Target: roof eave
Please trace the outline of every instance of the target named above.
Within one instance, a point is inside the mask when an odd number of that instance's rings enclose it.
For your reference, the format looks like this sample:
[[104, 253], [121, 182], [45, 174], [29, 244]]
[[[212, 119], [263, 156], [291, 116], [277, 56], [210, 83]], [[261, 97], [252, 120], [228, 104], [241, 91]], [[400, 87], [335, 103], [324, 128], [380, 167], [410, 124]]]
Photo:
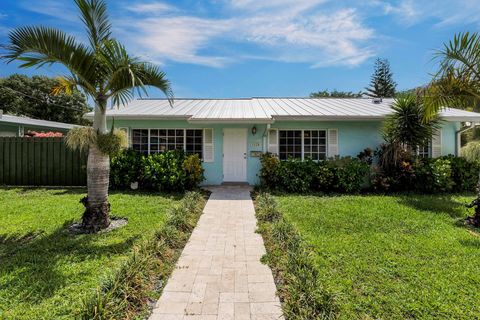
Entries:
[[455, 122], [479, 122], [480, 120], [480, 116], [441, 116], [441, 119], [446, 121]]
[[274, 123], [274, 119], [259, 118], [237, 119], [231, 119], [202, 118], [191, 118], [187, 120], [190, 123], [211, 124], [223, 124], [221, 123], [230, 124], [270, 124]]
[[[107, 119], [112, 119], [135, 120], [187, 120], [192, 116], [183, 116], [171, 115], [173, 116], [165, 115], [158, 115], [138, 114], [108, 114], [106, 115]], [[86, 114], [82, 117], [89, 120], [93, 120], [93, 114]]]
[[4, 119], [0, 119], [0, 122], [15, 125], [29, 126], [36, 127], [49, 128], [62, 129], [69, 130], [76, 127], [80, 127], [78, 125], [68, 124], [43, 123], [39, 123], [24, 121], [19, 121], [6, 119], [2, 118]]
[[289, 116], [274, 116], [273, 119], [281, 121], [289, 121], [287, 120], [294, 121], [362, 121], [383, 120], [386, 116], [329, 116], [323, 115], [313, 116], [293, 116], [287, 115]]

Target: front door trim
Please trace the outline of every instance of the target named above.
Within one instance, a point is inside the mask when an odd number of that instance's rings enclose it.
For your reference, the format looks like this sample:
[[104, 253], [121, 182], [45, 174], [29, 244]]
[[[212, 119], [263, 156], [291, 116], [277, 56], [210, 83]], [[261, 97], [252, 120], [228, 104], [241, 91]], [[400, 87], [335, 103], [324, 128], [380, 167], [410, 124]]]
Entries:
[[223, 182], [247, 182], [247, 150], [248, 128], [223, 128]]

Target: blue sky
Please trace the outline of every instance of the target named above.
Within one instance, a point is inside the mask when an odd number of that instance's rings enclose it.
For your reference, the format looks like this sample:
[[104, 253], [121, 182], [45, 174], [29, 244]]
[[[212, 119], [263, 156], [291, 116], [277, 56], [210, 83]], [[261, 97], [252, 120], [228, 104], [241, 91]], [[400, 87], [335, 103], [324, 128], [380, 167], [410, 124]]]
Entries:
[[[176, 97], [306, 96], [313, 91], [328, 89], [355, 91], [363, 90], [368, 84], [375, 57], [389, 58], [398, 89], [411, 88], [428, 82], [436, 64], [431, 61], [434, 50], [439, 48], [457, 32], [478, 30], [480, 23], [480, 7], [477, 0], [415, 0], [384, 1], [372, 0], [331, 1], [325, 0], [189, 0], [167, 1], [143, 0], [109, 0], [108, 4], [115, 37], [125, 43], [130, 52], [161, 65], [172, 82]], [[77, 36], [81, 42], [83, 30], [72, 0], [55, 0], [30, 1], [24, 0], [2, 0], [0, 7], [0, 43], [6, 43], [8, 29], [29, 24], [55, 26]], [[7, 65], [0, 62], [0, 77], [16, 72], [54, 76], [65, 72], [59, 67], [45, 67], [37, 70], [19, 69], [15, 63]], [[154, 98], [162, 95], [156, 91], [150, 91]]]

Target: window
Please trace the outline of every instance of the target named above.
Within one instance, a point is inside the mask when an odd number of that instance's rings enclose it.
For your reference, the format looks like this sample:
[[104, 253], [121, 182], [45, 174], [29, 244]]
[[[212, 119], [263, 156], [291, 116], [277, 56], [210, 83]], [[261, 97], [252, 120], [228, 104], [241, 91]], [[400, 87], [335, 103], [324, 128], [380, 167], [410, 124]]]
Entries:
[[422, 146], [419, 146], [417, 152], [418, 156], [421, 158], [426, 158], [430, 157], [430, 143], [427, 143]]
[[132, 149], [143, 153], [148, 154], [148, 143], [149, 145], [148, 136], [148, 129], [136, 129], [132, 131]]
[[289, 158], [321, 160], [327, 158], [327, 135], [326, 130], [279, 130], [279, 160], [286, 160]]
[[302, 159], [302, 130], [279, 130], [279, 156], [280, 160], [286, 160], [291, 157], [291, 158], [295, 158]]
[[304, 148], [304, 159], [321, 160], [326, 159], [326, 131], [322, 130], [304, 130], [303, 134]]
[[161, 153], [168, 150], [184, 150], [184, 130], [172, 129], [150, 129], [150, 153]]
[[187, 154], [198, 154], [201, 160], [202, 159], [203, 139], [202, 140], [203, 134], [203, 130], [201, 129], [189, 129], [187, 130], [186, 131], [186, 146], [185, 150]]
[[160, 153], [171, 150], [179, 150], [184, 151], [189, 154], [198, 154], [201, 159], [203, 155], [202, 149], [203, 149], [203, 129], [132, 129], [132, 149], [148, 154]]

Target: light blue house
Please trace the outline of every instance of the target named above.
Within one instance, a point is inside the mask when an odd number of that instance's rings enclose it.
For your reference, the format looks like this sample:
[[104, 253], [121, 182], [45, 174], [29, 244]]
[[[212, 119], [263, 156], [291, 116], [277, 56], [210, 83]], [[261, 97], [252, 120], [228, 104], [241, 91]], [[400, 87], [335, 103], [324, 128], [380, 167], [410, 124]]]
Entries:
[[[226, 182], [245, 182], [257, 184], [260, 165], [259, 155], [265, 152], [275, 153], [283, 160], [289, 157], [319, 159], [324, 159], [338, 155], [343, 156], [355, 156], [366, 147], [374, 149], [382, 143], [381, 128], [385, 116], [391, 113], [391, 99], [377, 100], [367, 99], [259, 98], [247, 99], [176, 99], [172, 108], [164, 99], [146, 99], [136, 100], [121, 108], [108, 110], [107, 117], [110, 124], [113, 118], [116, 127], [124, 130], [128, 133], [130, 147], [147, 154], [176, 149], [184, 150], [188, 153], [198, 153], [203, 160], [206, 179], [205, 184], [216, 185]], [[451, 154], [457, 155], [459, 150], [459, 133], [462, 122], [480, 122], [480, 114], [456, 109], [449, 109], [442, 112], [443, 126], [435, 135], [430, 144], [420, 150], [421, 155], [434, 157]]]

